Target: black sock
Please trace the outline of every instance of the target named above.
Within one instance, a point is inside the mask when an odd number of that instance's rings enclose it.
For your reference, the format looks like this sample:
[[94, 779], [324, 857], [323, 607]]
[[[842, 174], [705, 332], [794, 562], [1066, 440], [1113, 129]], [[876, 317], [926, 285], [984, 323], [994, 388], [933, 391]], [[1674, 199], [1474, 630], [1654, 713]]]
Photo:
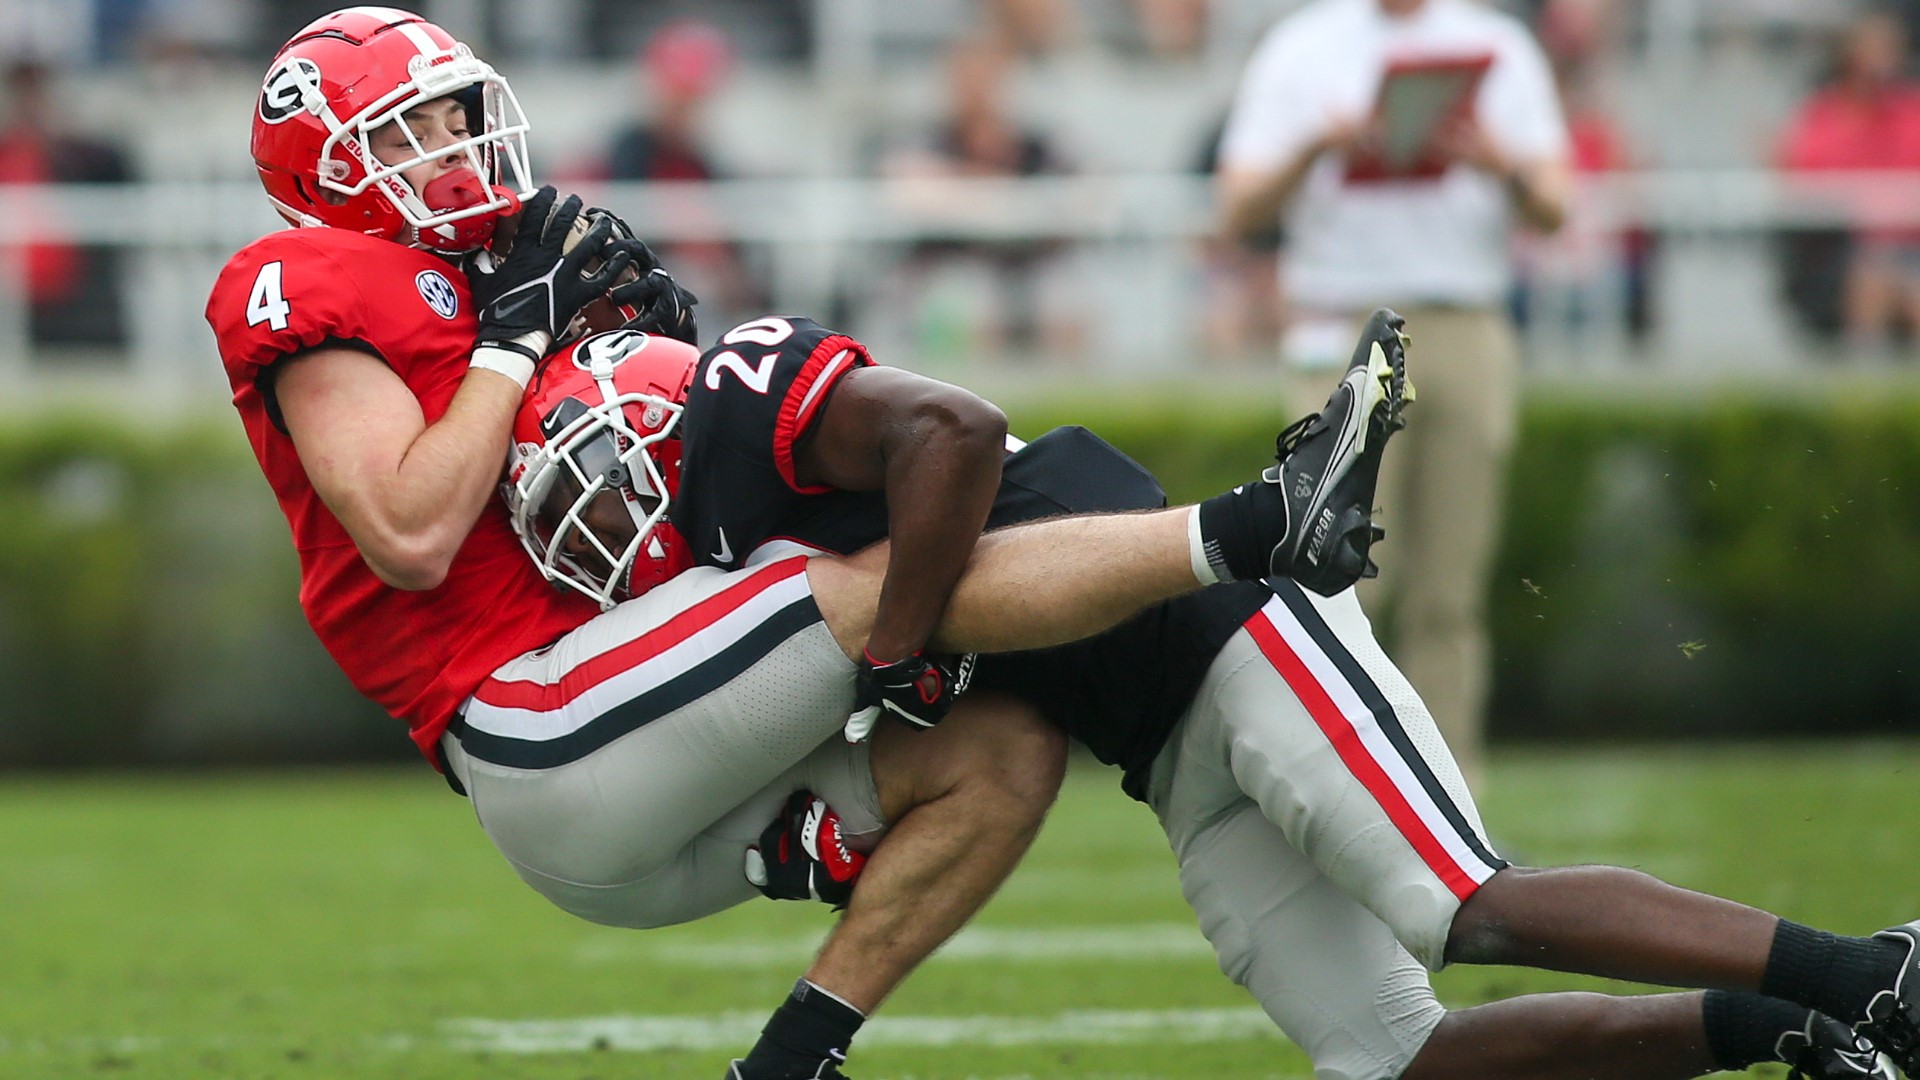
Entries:
[[1866, 1006], [1876, 993], [1892, 986], [1905, 957], [1905, 948], [1898, 943], [1837, 935], [1780, 919], [1760, 988], [1763, 994], [1800, 1003], [1850, 1024], [1864, 1019]]
[[1752, 993], [1712, 990], [1704, 994], [1703, 1011], [1707, 1044], [1717, 1068], [1724, 1070], [1741, 1070], [1755, 1064], [1779, 1060], [1776, 1049], [1783, 1033], [1805, 1029], [1810, 1010], [1791, 1002]]
[[1251, 493], [1237, 489], [1209, 498], [1199, 504], [1197, 521], [1205, 556], [1209, 565], [1222, 580], [1257, 580], [1268, 575], [1271, 548], [1262, 549], [1252, 510]]
[[757, 1080], [785, 1080], [790, 1077], [813, 1077], [822, 1060], [844, 1061], [850, 1042], [866, 1018], [856, 1009], [804, 979], [797, 981], [790, 997], [776, 1009], [742, 1066], [744, 1074]]

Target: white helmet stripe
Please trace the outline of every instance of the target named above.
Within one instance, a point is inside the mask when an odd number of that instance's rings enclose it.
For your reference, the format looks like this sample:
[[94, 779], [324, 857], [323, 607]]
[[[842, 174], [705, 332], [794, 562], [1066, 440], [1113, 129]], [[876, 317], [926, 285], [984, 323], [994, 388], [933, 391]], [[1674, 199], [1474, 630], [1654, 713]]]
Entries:
[[431, 39], [418, 22], [401, 23], [395, 28], [408, 38], [422, 56], [432, 56], [441, 54], [447, 51]]
[[413, 19], [418, 17], [410, 12], [395, 8], [384, 6], [363, 5], [347, 8], [335, 13], [336, 17], [348, 15], [361, 15], [391, 23], [406, 19]]

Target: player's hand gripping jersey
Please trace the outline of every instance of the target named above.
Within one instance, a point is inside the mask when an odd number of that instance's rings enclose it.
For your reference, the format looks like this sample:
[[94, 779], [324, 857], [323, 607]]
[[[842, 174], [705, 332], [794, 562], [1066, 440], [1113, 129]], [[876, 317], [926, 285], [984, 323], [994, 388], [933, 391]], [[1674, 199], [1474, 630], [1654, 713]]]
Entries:
[[465, 275], [441, 257], [345, 229], [310, 228], [271, 233], [236, 254], [220, 274], [206, 309], [251, 446], [288, 519], [301, 563], [301, 604], [317, 635], [358, 690], [410, 725], [415, 741], [428, 755], [462, 699], [505, 661], [551, 641], [596, 614], [595, 604], [549, 587], [527, 562], [501, 508], [489, 505], [460, 549], [442, 586], [414, 593], [386, 586], [370, 571], [348, 534], [315, 492], [280, 418], [272, 392], [274, 366], [292, 353], [329, 345], [358, 349], [383, 359], [419, 400], [427, 424], [440, 419], [469, 368], [477, 324]]
[[[837, 384], [849, 371], [875, 363], [861, 344], [803, 317], [766, 317], [735, 327], [702, 357], [693, 377], [680, 425], [683, 471], [672, 518], [698, 564], [734, 568], [802, 548], [849, 554], [887, 535], [887, 508], [883, 493], [802, 486], [794, 476], [794, 449], [810, 436]], [[1128, 768], [1127, 789], [1138, 797], [1148, 768], [1223, 643], [1273, 594], [1258, 582], [1211, 588], [1152, 608], [1107, 634], [1065, 646], [1032, 652], [981, 657], [974, 684], [1011, 692], [1034, 704], [1104, 761]], [[1059, 428], [1008, 454], [988, 527], [1071, 513], [1148, 509], [1165, 505], [1165, 496], [1152, 475], [1083, 427]]]

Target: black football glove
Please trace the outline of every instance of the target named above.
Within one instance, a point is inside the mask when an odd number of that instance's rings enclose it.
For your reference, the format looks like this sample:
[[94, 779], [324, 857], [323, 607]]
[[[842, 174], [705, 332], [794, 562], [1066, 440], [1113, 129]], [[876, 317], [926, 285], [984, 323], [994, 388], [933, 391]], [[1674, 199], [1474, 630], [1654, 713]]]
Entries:
[[694, 294], [680, 285], [662, 268], [656, 265], [637, 280], [616, 286], [609, 295], [613, 303], [637, 312], [622, 328], [670, 337], [698, 347], [697, 322], [693, 308], [698, 302]]
[[665, 269], [656, 254], [637, 238], [631, 226], [620, 216], [602, 208], [595, 207], [585, 210], [589, 220], [608, 220], [614, 223], [616, 239], [631, 240], [640, 246], [633, 265], [640, 275], [636, 280], [616, 285], [609, 294], [609, 301], [633, 315], [620, 328], [673, 338], [698, 347], [696, 318], [692, 309], [698, 302], [695, 295], [677, 283]]
[[[479, 308], [478, 343], [528, 353], [537, 362], [546, 345], [535, 352], [527, 338], [545, 334], [548, 343], [562, 334], [582, 306], [608, 293], [613, 283], [646, 248], [637, 241], [616, 239], [613, 223], [598, 220], [569, 251], [566, 242], [583, 205], [576, 195], [559, 202], [556, 189], [547, 185], [524, 203], [508, 254], [486, 271], [477, 265], [469, 272], [475, 300]], [[604, 260], [591, 274], [583, 273], [587, 265], [597, 259]]]
[[844, 909], [867, 857], [844, 847], [839, 816], [823, 800], [804, 790], [793, 793], [781, 813], [762, 833], [758, 845], [746, 849], [745, 876], [767, 897], [778, 900], [819, 900]]
[[932, 728], [945, 718], [957, 697], [965, 691], [971, 679], [977, 655], [928, 655], [917, 651], [902, 660], [882, 664], [866, 653], [856, 672], [855, 709], [844, 728], [847, 741], [857, 743], [866, 740], [882, 713], [894, 716], [916, 729]]

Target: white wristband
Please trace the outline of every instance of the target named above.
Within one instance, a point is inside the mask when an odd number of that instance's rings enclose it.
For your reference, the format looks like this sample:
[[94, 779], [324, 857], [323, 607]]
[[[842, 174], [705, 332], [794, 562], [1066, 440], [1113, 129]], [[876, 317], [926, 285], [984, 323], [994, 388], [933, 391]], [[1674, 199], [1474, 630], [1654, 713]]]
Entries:
[[469, 367], [492, 371], [510, 378], [523, 390], [527, 387], [536, 369], [538, 358], [544, 355], [551, 343], [551, 337], [543, 332], [535, 331], [498, 344], [483, 344], [474, 349]]

